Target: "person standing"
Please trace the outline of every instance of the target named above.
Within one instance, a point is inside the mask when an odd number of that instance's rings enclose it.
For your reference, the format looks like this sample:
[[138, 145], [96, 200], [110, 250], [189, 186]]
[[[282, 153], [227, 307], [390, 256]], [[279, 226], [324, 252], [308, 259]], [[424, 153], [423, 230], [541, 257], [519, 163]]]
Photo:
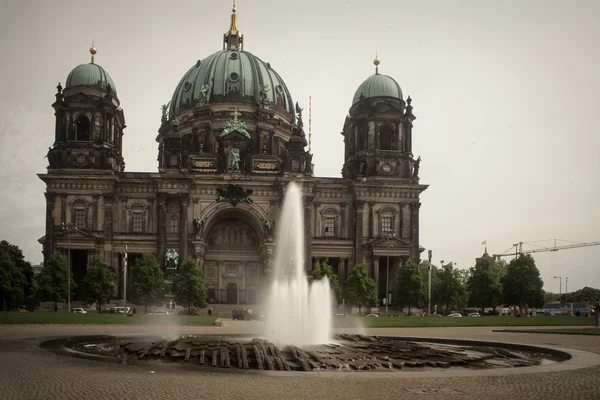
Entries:
[[594, 305], [594, 313], [597, 327], [600, 327], [600, 299], [597, 299]]

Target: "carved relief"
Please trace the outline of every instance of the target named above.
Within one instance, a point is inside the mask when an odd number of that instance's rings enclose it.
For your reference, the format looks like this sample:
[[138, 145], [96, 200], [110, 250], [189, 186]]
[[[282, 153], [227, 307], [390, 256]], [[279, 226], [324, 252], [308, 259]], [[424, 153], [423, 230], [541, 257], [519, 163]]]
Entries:
[[236, 262], [231, 262], [225, 264], [224, 272], [222, 276], [228, 283], [235, 283], [242, 278], [242, 273], [241, 266]]
[[248, 247], [255, 247], [258, 243], [258, 242], [252, 229], [241, 221], [230, 220], [232, 221], [225, 221], [219, 224], [212, 229], [209, 235], [208, 241], [209, 245], [234, 245]]

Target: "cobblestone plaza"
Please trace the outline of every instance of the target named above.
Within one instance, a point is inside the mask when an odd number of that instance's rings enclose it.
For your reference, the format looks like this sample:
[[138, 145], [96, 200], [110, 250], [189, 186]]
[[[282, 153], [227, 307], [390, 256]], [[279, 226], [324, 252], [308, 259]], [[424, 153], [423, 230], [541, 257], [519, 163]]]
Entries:
[[[598, 380], [600, 369], [600, 337], [545, 334], [529, 334], [494, 332], [499, 327], [431, 328], [389, 328], [369, 329], [367, 334], [419, 337], [454, 338], [517, 343], [572, 349], [593, 353], [588, 359], [587, 367], [580, 368], [577, 363], [564, 370], [558, 363], [555, 370], [548, 368], [536, 372], [509, 370], [467, 371], [463, 374], [426, 371], [396, 373], [392, 379], [384, 373], [338, 373], [252, 374], [210, 373], [151, 365], [120, 365], [70, 357], [40, 349], [39, 344], [49, 338], [70, 336], [108, 334], [123, 335], [162, 333], [163, 327], [131, 326], [16, 325], [0, 327], [0, 386], [3, 399], [205, 399], [303, 399], [307, 398], [350, 399], [409, 399], [413, 398], [446, 399], [600, 399]], [[223, 327], [180, 327], [178, 333], [232, 334], [255, 333], [258, 327], [252, 323], [229, 322]]]

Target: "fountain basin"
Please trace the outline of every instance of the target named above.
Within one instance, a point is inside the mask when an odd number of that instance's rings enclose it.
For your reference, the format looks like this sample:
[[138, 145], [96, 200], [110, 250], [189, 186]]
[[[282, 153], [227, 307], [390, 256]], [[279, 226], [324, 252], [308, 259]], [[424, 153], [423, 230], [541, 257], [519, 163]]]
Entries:
[[345, 334], [336, 336], [331, 343], [300, 346], [290, 345], [278, 346], [266, 340], [247, 336], [195, 335], [182, 335], [176, 338], [153, 336], [96, 336], [74, 337], [46, 342], [41, 346], [73, 356], [129, 364], [139, 364], [154, 368], [167, 365], [176, 365], [204, 370], [223, 372], [276, 371], [280, 373], [292, 372], [379, 373], [383, 372], [403, 374], [407, 373], [456, 370], [470, 371], [505, 370], [520, 370], [558, 363], [571, 359], [571, 354], [559, 350], [522, 345], [466, 341], [462, 340], [405, 338]]

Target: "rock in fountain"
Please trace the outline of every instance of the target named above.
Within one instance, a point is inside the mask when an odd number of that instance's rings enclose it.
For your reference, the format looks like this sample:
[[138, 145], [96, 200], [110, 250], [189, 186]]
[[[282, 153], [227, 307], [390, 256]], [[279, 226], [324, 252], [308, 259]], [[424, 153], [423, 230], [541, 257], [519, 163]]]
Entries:
[[296, 184], [290, 183], [287, 189], [277, 230], [277, 242], [273, 279], [265, 308], [265, 338], [280, 345], [287, 344], [295, 345], [318, 344], [328, 343], [331, 339], [332, 321], [332, 296], [328, 280], [315, 281], [310, 285], [304, 269], [305, 261], [304, 223], [303, 212], [303, 201], [301, 192]]

